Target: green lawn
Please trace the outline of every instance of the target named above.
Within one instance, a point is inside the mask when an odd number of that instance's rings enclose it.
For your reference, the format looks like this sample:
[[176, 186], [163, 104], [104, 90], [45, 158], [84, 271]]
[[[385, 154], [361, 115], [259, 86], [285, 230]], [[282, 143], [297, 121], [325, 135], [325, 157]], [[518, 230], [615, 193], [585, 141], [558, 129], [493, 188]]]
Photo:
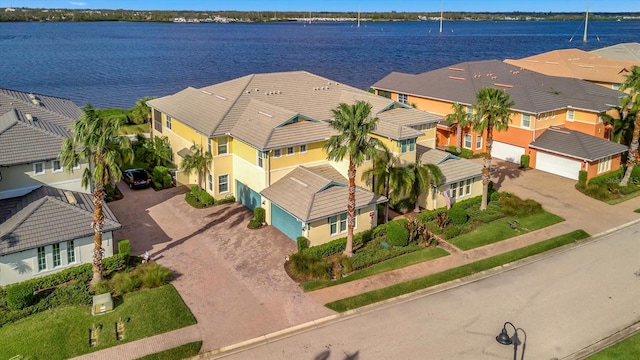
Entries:
[[304, 283], [303, 286], [304, 291], [310, 291], [345, 283], [381, 273], [386, 272], [430, 260], [449, 255], [449, 254], [446, 250], [439, 248], [426, 248], [426, 249], [403, 255], [380, 263], [350, 274], [346, 277], [337, 280], [329, 281], [312, 281]]
[[325, 304], [329, 308], [338, 312], [342, 312], [375, 303], [419, 290], [427, 288], [471, 275], [544, 252], [589, 237], [587, 233], [582, 230], [577, 230], [572, 232], [521, 248], [472, 263], [421, 278], [402, 283], [397, 284], [381, 289], [372, 291], [344, 299]]
[[[124, 295], [123, 299], [114, 299], [115, 310], [112, 312], [96, 316], [91, 315], [90, 306], [78, 307], [62, 307], [36, 314], [0, 328], [0, 338], [3, 344], [0, 348], [0, 359], [8, 359], [17, 355], [30, 356], [40, 359], [66, 359], [123, 343], [166, 332], [197, 323], [195, 319], [173, 286], [168, 285], [158, 288], [139, 291]], [[130, 319], [125, 324], [125, 338], [122, 342], [115, 339], [115, 324], [120, 319]], [[101, 327], [97, 347], [89, 348], [89, 330], [94, 326]]]
[[149, 123], [146, 123], [142, 124], [122, 125], [120, 128], [120, 134], [124, 135], [133, 134], [146, 133], [150, 132], [150, 127]]
[[[552, 225], [564, 221], [564, 219], [551, 213], [545, 211], [541, 213], [525, 217], [510, 217], [499, 219], [479, 227], [468, 233], [456, 237], [448, 241], [455, 246], [463, 250], [467, 250], [504, 240], [512, 237], [520, 235]], [[507, 222], [513, 222], [515, 218], [520, 224], [517, 229], [511, 228]]]
[[138, 360], [179, 360], [183, 359], [190, 358], [198, 354], [202, 346], [202, 342], [198, 341], [185, 344], [181, 346], [139, 358]]
[[640, 332], [626, 339], [587, 358], [587, 360], [637, 360], [640, 353]]

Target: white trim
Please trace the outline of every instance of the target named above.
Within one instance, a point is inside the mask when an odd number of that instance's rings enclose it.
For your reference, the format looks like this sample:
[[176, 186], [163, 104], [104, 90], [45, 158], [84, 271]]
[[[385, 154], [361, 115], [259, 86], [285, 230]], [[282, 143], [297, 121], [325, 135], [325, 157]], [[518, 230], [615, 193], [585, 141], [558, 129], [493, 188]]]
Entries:
[[[45, 162], [37, 162], [33, 163], [33, 172], [35, 176], [43, 175], [46, 174], [46, 167]], [[36, 165], [38, 165], [39, 163], [42, 167], [42, 171], [41, 172], [37, 172], [36, 169]]]
[[[60, 160], [52, 160], [51, 163], [52, 172], [55, 173], [59, 173], [64, 171], [64, 166], [63, 168], [62, 164]], [[56, 170], [55, 167], [55, 163], [57, 162], [59, 166], [59, 169]]]
[[273, 155], [274, 158], [280, 158], [282, 155], [282, 149], [273, 149], [274, 154]]
[[[291, 156], [295, 155], [295, 146], [292, 146], [284, 148], [286, 149], [286, 154], [287, 156]], [[290, 154], [289, 149], [292, 149], [292, 151]]]
[[[481, 134], [477, 134], [475, 140], [476, 150], [478, 150], [482, 149], [483, 143], [483, 138]], [[478, 140], [480, 140], [480, 144], [478, 146]]]
[[[468, 149], [472, 149], [473, 143], [473, 139], [474, 141], [472, 134], [467, 133], [467, 134], [464, 135], [464, 138], [462, 142], [463, 148]], [[467, 146], [466, 139], [467, 141], [467, 136], [469, 139], [469, 146]]]
[[[226, 174], [222, 174], [217, 176], [217, 189], [219, 194], [224, 194], [229, 193], [230, 189], [230, 178], [228, 173]], [[227, 178], [226, 184], [227, 190], [225, 191], [220, 191], [220, 177], [223, 177], [221, 176], [226, 176]]]
[[[308, 151], [308, 147], [307, 144], [300, 144], [299, 146], [298, 144], [299, 153], [301, 153], [302, 154], [307, 152]], [[302, 149], [303, 145], [304, 147], [304, 152]]]
[[[530, 129], [531, 127], [531, 114], [529, 114], [521, 113], [521, 127], [526, 129]], [[528, 125], [525, 125], [525, 116], [529, 117], [528, 118]]]

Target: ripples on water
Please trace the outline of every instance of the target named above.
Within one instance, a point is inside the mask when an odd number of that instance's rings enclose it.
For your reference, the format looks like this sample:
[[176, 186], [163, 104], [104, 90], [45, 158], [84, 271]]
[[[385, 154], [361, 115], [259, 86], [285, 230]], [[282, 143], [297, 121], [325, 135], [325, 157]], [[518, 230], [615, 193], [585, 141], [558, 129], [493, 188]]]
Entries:
[[[365, 23], [358, 29], [351, 23], [191, 24], [106, 22], [76, 23], [0, 23], [0, 43], [4, 50], [0, 60], [0, 87], [37, 92], [69, 98], [81, 106], [89, 102], [98, 107], [132, 107], [137, 99], [147, 96], [162, 96], [174, 93], [189, 86], [201, 87], [253, 73], [298, 70], [305, 70], [363, 89], [393, 71], [418, 73], [466, 61], [489, 59], [519, 58], [556, 49], [574, 47], [589, 50], [619, 43], [640, 41], [640, 22], [590, 22], [588, 43], [582, 44], [582, 23], [575, 21], [558, 22], [543, 21], [539, 22], [445, 22], [443, 34], [438, 34], [438, 22], [405, 22]], [[573, 42], [568, 41], [575, 34]]]

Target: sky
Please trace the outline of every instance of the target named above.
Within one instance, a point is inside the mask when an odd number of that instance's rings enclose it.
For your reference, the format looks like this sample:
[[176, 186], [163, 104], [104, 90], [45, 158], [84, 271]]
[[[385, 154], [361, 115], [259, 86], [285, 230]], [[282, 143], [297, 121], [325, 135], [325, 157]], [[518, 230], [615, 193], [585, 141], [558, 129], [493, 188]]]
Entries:
[[189, 10], [204, 11], [227, 10], [252, 11], [325, 11], [344, 12], [348, 11], [385, 12], [389, 11], [408, 12], [438, 12], [442, 8], [446, 11], [491, 12], [510, 12], [514, 11], [531, 12], [584, 12], [588, 5], [591, 12], [640, 12], [640, 0], [486, 0], [408, 0], [400, 1], [378, 0], [236, 0], [230, 1], [208, 0], [0, 0], [0, 8], [9, 7], [89, 9], [163, 10]]

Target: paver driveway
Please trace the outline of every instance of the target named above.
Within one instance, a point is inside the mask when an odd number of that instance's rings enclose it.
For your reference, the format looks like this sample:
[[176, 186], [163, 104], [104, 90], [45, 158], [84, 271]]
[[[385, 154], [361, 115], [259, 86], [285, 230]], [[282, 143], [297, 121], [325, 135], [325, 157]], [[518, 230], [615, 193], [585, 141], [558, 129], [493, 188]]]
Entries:
[[123, 229], [116, 233], [116, 239], [130, 239], [133, 254], [140, 254], [149, 251], [153, 260], [175, 271], [176, 279], [172, 282], [197, 319], [203, 342], [202, 350], [207, 351], [330, 315], [331, 311], [304, 293], [286, 274], [283, 268], [285, 256], [296, 251], [295, 243], [271, 226], [256, 230], [247, 229], [247, 225], [252, 213], [246, 208], [236, 203], [215, 206], [205, 209], [195, 209], [184, 202], [185, 187], [173, 188], [157, 192], [152, 189], [132, 190], [120, 183], [119, 187], [125, 195], [123, 199], [108, 204], [123, 225]]

